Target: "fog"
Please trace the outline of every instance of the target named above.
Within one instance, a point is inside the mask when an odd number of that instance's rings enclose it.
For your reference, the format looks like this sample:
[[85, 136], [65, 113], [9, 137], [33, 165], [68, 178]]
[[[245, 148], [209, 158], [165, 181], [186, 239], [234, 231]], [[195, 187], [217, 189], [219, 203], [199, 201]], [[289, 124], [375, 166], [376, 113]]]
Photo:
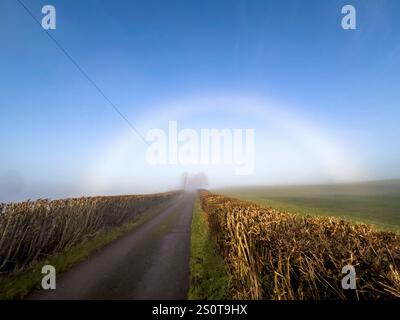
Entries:
[[[89, 157], [75, 163], [58, 161], [51, 154], [46, 155], [48, 166], [39, 170], [40, 174], [35, 174], [35, 169], [28, 165], [29, 155], [25, 167], [0, 172], [0, 201], [18, 201], [26, 199], [75, 197], [80, 196], [147, 193], [168, 191], [182, 187], [181, 178], [184, 173], [193, 174], [203, 173], [208, 177], [208, 188], [247, 185], [279, 185], [347, 182], [384, 178], [384, 171], [376, 170], [363, 156], [364, 150], [357, 148], [357, 140], [343, 139], [343, 131], [334, 131], [304, 114], [299, 114], [300, 108], [295, 108], [264, 99], [231, 95], [203, 96], [183, 98], [149, 108], [150, 112], [134, 120], [137, 127], [147, 140], [147, 145], [129, 128], [122, 129], [106, 141], [96, 141], [98, 148]], [[203, 129], [216, 131], [219, 135], [204, 147], [199, 138]], [[245, 130], [252, 130], [254, 141], [250, 143]], [[175, 132], [171, 132], [171, 120], [175, 125]], [[247, 170], [237, 170], [247, 165]], [[209, 154], [203, 158], [206, 149]]]

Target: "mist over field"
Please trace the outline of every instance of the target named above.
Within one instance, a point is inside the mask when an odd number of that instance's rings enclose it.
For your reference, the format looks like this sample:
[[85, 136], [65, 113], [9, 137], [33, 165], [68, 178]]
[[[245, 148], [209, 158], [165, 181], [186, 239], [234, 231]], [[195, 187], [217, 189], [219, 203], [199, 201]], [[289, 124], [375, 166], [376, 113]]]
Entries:
[[[145, 133], [153, 129], [162, 129], [167, 138], [169, 133], [168, 123], [172, 118], [177, 124], [178, 132], [188, 128], [198, 133], [203, 129], [217, 129], [220, 133], [224, 129], [254, 129], [254, 158], [248, 160], [252, 168], [248, 173], [242, 175], [235, 173], [243, 164], [227, 164], [223, 162], [224, 137], [220, 136], [219, 157], [216, 163], [194, 163], [182, 164], [179, 160], [175, 163], [150, 164], [145, 156], [149, 146], [139, 139], [129, 130], [120, 130], [90, 152], [84, 151], [77, 154], [79, 161], [67, 162], [63, 158], [54, 159], [55, 154], [50, 153], [45, 160], [46, 166], [36, 166], [38, 170], [16, 169], [2, 170], [0, 182], [0, 201], [8, 201], [48, 197], [55, 198], [84, 195], [146, 193], [165, 191], [180, 188], [180, 177], [184, 172], [193, 173], [203, 172], [208, 175], [210, 187], [217, 187], [241, 185], [276, 185], [333, 183], [375, 180], [399, 177], [399, 168], [381, 166], [382, 159], [371, 159], [367, 157], [369, 150], [360, 147], [363, 142], [363, 134], [353, 134], [352, 140], [345, 137], [346, 128], [338, 132], [322, 122], [312, 121], [313, 116], [306, 117], [300, 114], [298, 109], [291, 109], [259, 99], [217, 96], [209, 98], [200, 97], [164, 105], [153, 110], [152, 114], [137, 120], [139, 129]], [[176, 142], [178, 147], [185, 145], [197, 149], [201, 147], [197, 141]], [[212, 119], [208, 118], [210, 113], [214, 115]], [[34, 168], [31, 161], [29, 167]]]
[[[127, 120], [122, 118], [45, 35], [12, 1], [4, 1], [3, 8], [8, 14], [0, 22], [9, 32], [3, 33], [0, 57], [2, 95], [0, 119], [0, 201], [15, 201], [40, 198], [59, 198], [84, 195], [150, 193], [179, 188], [181, 174], [204, 172], [209, 178], [209, 186], [311, 184], [393, 179], [400, 177], [400, 150], [398, 118], [398, 57], [395, 2], [357, 1], [359, 16], [357, 30], [343, 30], [340, 24], [342, 14], [334, 2], [313, 1], [306, 5], [299, 1], [278, 3], [238, 1], [200, 4], [175, 1], [155, 5], [151, 3], [103, 2], [100, 6], [87, 0], [78, 5], [87, 18], [83, 20], [73, 7], [62, 1], [56, 4], [60, 23], [51, 33], [86, 71]], [[184, 163], [171, 161], [170, 153], [186, 150], [201, 154], [200, 132], [211, 130], [251, 130], [254, 134], [254, 155], [242, 153], [228, 161]], [[175, 143], [179, 149], [171, 152], [172, 144], [168, 139], [165, 162], [154, 166], [146, 156], [155, 142], [148, 133], [161, 129], [169, 140], [169, 122], [177, 123], [177, 132], [191, 135]], [[40, 18], [40, 1], [31, 1], [30, 8]], [[243, 141], [235, 140], [233, 146], [246, 147], [246, 139], [243, 135]], [[224, 143], [211, 153], [224, 152]], [[317, 29], [314, 11], [320, 15]]]

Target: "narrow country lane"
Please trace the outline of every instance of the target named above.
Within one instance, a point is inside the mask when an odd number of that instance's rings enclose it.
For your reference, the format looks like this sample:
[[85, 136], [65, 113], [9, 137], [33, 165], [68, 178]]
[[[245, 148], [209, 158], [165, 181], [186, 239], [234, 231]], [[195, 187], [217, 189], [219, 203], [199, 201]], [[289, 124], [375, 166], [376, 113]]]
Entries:
[[189, 283], [190, 233], [193, 206], [195, 198], [195, 193], [185, 193], [177, 198], [173, 203], [156, 216], [121, 238], [110, 244], [86, 260], [80, 263], [65, 273], [57, 276], [57, 290], [35, 290], [27, 299], [128, 299], [186, 299]]

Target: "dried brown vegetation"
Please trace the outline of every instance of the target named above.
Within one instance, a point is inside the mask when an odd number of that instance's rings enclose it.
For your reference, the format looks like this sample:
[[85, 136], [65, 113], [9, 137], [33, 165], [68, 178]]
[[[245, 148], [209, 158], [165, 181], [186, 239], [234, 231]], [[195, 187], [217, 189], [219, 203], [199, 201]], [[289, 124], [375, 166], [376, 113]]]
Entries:
[[[234, 297], [238, 299], [387, 299], [400, 298], [400, 236], [396, 233], [375, 231], [371, 226], [360, 224], [353, 224], [336, 218], [308, 216], [300, 216], [261, 207], [252, 203], [213, 194], [205, 190], [200, 192], [202, 209], [206, 212], [211, 235], [230, 270], [233, 282]], [[342, 269], [348, 263], [355, 267], [357, 278], [357, 290], [343, 290], [341, 284], [343, 276]]]
[[52, 254], [65, 250], [79, 243], [88, 237], [94, 236], [103, 230], [122, 225], [137, 217], [151, 207], [168, 200], [177, 195], [180, 192], [168, 192], [159, 194], [98, 197], [86, 197], [61, 200], [46, 200], [28, 201], [20, 203], [0, 204], [0, 273], [23, 270], [33, 262], [41, 260]]

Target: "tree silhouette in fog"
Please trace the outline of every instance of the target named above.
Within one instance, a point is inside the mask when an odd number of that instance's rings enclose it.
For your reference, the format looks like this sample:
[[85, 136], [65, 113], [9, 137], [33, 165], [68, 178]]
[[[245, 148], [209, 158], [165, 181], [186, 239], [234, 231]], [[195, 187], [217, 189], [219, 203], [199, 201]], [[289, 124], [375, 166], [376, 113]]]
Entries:
[[206, 174], [202, 172], [194, 174], [189, 174], [186, 172], [182, 174], [181, 181], [181, 185], [182, 189], [187, 190], [196, 190], [200, 188], [207, 187], [208, 185], [208, 178]]

